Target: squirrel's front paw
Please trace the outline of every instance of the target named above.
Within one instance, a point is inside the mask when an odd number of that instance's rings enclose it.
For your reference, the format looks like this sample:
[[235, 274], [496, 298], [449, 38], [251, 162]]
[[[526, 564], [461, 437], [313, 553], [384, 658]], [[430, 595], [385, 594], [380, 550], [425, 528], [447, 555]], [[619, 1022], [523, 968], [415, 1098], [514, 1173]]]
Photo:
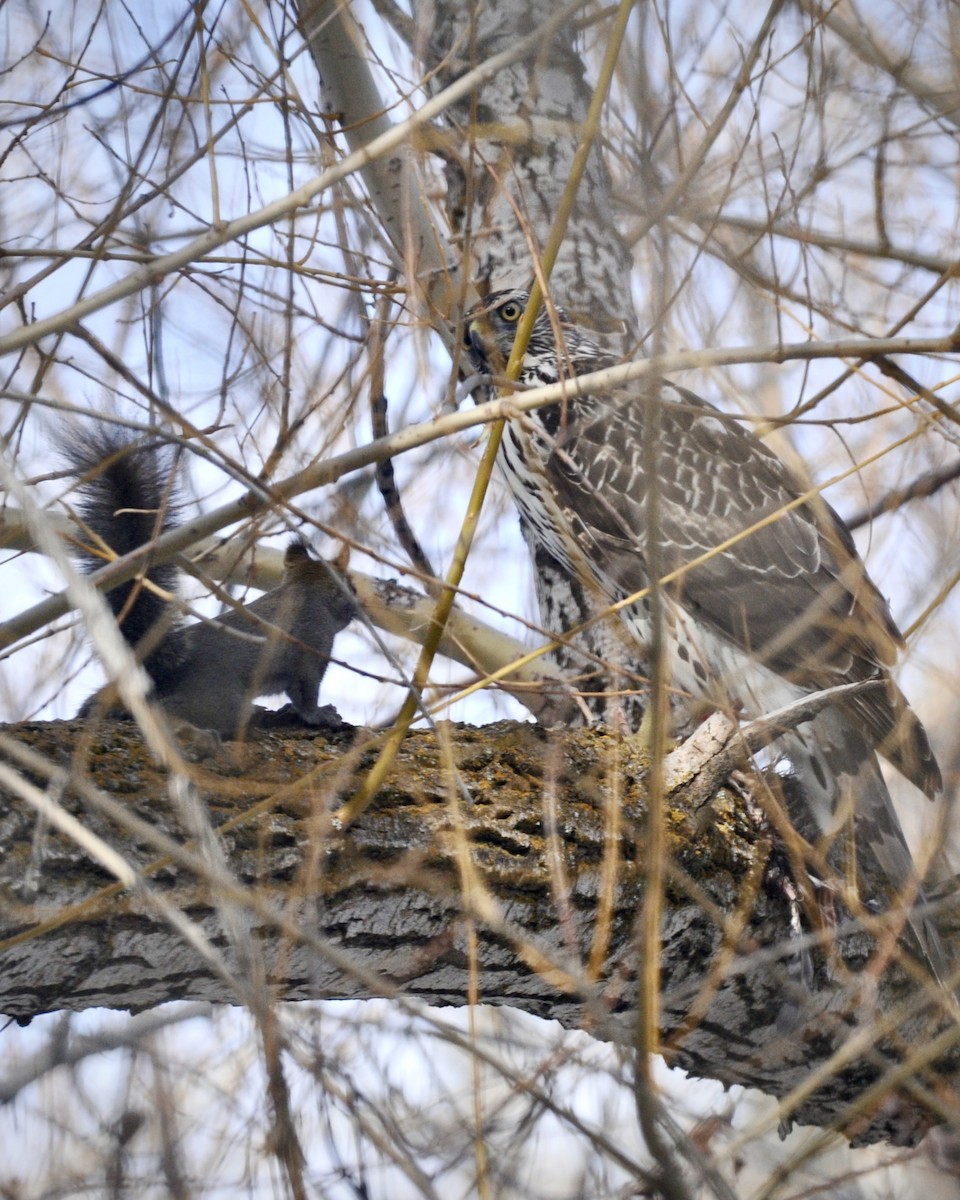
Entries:
[[256, 727], [263, 729], [269, 729], [306, 727], [336, 732], [353, 728], [349, 723], [344, 721], [333, 704], [318, 706], [307, 715], [289, 701], [279, 709], [275, 711], [255, 709]]

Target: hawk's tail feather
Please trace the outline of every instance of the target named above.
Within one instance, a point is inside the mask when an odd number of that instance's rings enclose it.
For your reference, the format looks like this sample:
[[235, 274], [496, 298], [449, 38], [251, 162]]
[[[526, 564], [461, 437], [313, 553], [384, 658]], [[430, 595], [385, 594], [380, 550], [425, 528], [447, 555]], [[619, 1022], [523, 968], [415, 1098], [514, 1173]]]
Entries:
[[895, 703], [891, 706], [898, 716], [897, 727], [878, 746], [879, 751], [902, 774], [933, 800], [943, 791], [943, 779], [925, 728], [910, 706], [900, 690], [891, 681], [888, 686], [894, 691]]
[[873, 748], [842, 710], [828, 709], [800, 728], [778, 739], [776, 750], [796, 779], [789, 816], [800, 834], [813, 844], [825, 837], [829, 845], [828, 860], [839, 871], [852, 845], [855, 849], [859, 892], [863, 903], [872, 907], [879, 903], [884, 911], [895, 912], [907, 904], [906, 922], [919, 952], [936, 979], [944, 985], [951, 975], [951, 967], [937, 928], [926, 910], [926, 898]]

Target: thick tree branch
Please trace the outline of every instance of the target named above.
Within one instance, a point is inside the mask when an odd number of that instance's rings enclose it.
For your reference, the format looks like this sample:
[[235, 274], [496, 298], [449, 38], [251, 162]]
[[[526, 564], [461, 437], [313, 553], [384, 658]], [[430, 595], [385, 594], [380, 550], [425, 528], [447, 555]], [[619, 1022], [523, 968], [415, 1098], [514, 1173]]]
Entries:
[[[352, 152], [362, 153], [373, 139], [391, 131], [393, 127], [371, 70], [367, 47], [348, 7], [330, 0], [298, 0], [299, 24], [321, 78], [325, 116], [340, 126]], [[408, 144], [400, 144], [392, 155], [372, 156], [359, 169], [378, 220], [397, 256], [397, 265], [406, 265], [408, 278], [426, 283], [431, 276], [456, 276], [456, 266], [448, 262], [442, 238], [435, 228]]]
[[[454, 608], [440, 644], [440, 653], [485, 678], [500, 672], [499, 685], [538, 717], [556, 705], [556, 695], [544, 691], [544, 680], [559, 677], [559, 670], [543, 656], [531, 659], [531, 647], [461, 609]], [[191, 572], [206, 579], [266, 591], [282, 585], [284, 550], [262, 545], [240, 549], [232, 542], [210, 537], [194, 546], [186, 561]], [[435, 612], [433, 600], [393, 579], [380, 579], [351, 569], [347, 574], [366, 616], [375, 627], [421, 645]], [[19, 510], [7, 506], [0, 524], [0, 547], [29, 553], [39, 551]], [[41, 612], [57, 617], [71, 610], [65, 594], [47, 600], [12, 621], [9, 628], [26, 630]], [[113, 563], [93, 577], [102, 587], [114, 586], [137, 573], [138, 554]], [[48, 513], [52, 528], [65, 540], [77, 535], [74, 523], [59, 513]], [[0, 626], [0, 645], [4, 640], [4, 630]]]
[[[442, 746], [431, 733], [408, 736], [388, 788], [353, 827], [339, 829], [335, 815], [373, 749], [369, 734], [358, 730], [354, 744], [297, 733], [271, 732], [219, 751], [217, 761], [196, 767], [195, 782], [219, 827], [234, 881], [215, 878], [218, 900], [243, 904], [251, 913], [277, 996], [290, 1000], [324, 997], [393, 996], [401, 1003], [464, 1004], [473, 970], [484, 1002], [509, 1005], [630, 1044], [635, 1029], [636, 919], [644, 889], [644, 757], [632, 744], [595, 731], [553, 737], [535, 726], [504, 723], [482, 729], [441, 726]], [[788, 1114], [808, 1124], [838, 1122], [860, 1138], [915, 1135], [925, 1119], [910, 1105], [909, 1132], [876, 1102], [865, 1115], [850, 1107], [889, 1070], [933, 1045], [941, 1074], [917, 1068], [933, 1104], [954, 1114], [949, 1086], [956, 1071], [955, 1025], [937, 1042], [944, 1021], [935, 999], [897, 962], [881, 971], [874, 939], [860, 929], [839, 930], [835, 953], [821, 954], [809, 938], [816, 974], [809, 994], [794, 977], [799, 943], [789, 940], [790, 909], [764, 887], [772, 836], [743, 801], [724, 789], [704, 800], [696, 776], [668, 797], [669, 860], [662, 955], [664, 1050], [670, 1060], [700, 1075], [756, 1086], [788, 1100]], [[4, 834], [1, 1010], [23, 1019], [52, 1009], [106, 1006], [140, 1010], [174, 998], [237, 1003], [238, 997], [195, 949], [142, 898], [117, 886], [74, 845], [50, 831], [38, 835], [30, 807], [8, 795], [0, 798]], [[238, 969], [210, 896], [210, 872], [185, 838], [167, 801], [165, 776], [153, 766], [131, 724], [48, 723], [8, 728], [6, 760], [64, 803], [144, 873], [152, 889], [187, 915], [234, 970]], [[471, 794], [469, 804], [451, 786], [451, 759]], [[42, 768], [31, 752], [71, 769]], [[477, 929], [476, 959], [471, 958], [469, 927]], [[945, 927], [944, 937], [960, 949], [960, 937]], [[857, 1048], [852, 1062], [841, 1059], [849, 1044]]]

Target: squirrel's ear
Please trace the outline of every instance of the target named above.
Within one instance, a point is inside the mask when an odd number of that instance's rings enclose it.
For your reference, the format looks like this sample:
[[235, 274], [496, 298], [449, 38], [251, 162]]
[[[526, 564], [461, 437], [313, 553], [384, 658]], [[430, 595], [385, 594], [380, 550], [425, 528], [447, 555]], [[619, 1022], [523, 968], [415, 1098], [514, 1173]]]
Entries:
[[284, 563], [285, 568], [291, 568], [308, 561], [313, 561], [308, 545], [302, 537], [298, 536], [292, 539], [285, 550]]
[[[293, 568], [306, 562], [322, 562], [311, 549], [307, 541], [301, 536], [296, 536], [289, 543], [285, 552], [284, 561], [285, 568]], [[330, 564], [339, 572], [344, 572], [348, 566], [350, 555], [350, 545], [344, 542], [342, 547]]]
[[344, 542], [340, 550], [336, 556], [332, 561], [335, 568], [342, 573], [346, 571], [349, 563], [350, 553], [350, 547], [348, 543]]

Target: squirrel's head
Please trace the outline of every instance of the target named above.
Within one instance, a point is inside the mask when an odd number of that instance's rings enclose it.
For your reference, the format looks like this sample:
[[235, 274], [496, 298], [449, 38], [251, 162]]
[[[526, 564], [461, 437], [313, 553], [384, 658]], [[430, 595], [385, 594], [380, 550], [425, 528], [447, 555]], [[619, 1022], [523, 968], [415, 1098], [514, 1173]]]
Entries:
[[356, 614], [357, 608], [354, 589], [346, 572], [349, 556], [349, 548], [346, 543], [332, 562], [315, 556], [304, 538], [297, 535], [287, 546], [284, 558], [284, 586], [297, 585], [315, 589], [328, 606], [332, 614], [348, 621]]

